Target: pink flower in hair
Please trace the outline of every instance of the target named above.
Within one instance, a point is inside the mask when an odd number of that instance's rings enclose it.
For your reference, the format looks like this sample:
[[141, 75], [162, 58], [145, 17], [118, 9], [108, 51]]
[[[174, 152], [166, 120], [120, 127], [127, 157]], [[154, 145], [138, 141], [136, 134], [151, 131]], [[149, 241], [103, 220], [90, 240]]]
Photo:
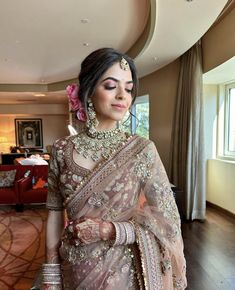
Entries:
[[79, 120], [85, 122], [87, 119], [85, 110], [83, 107], [79, 110], [77, 110], [76, 115], [78, 119]]
[[68, 95], [69, 101], [72, 111], [76, 112], [76, 117], [77, 115], [78, 120], [85, 122], [87, 118], [86, 119], [86, 114], [85, 109], [82, 104], [80, 100], [79, 99], [78, 92], [78, 88], [77, 84], [67, 85], [66, 91]]

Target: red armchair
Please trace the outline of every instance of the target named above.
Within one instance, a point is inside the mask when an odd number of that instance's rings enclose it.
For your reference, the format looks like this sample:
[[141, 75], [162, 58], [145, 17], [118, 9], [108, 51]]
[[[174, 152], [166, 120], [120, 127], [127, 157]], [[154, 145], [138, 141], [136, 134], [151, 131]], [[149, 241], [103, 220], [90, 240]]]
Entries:
[[[19, 182], [19, 203], [23, 205], [25, 204], [34, 203], [44, 203], [46, 202], [47, 194], [47, 190], [48, 170], [48, 165], [33, 165], [33, 170], [29, 176], [23, 179]], [[41, 187], [33, 188], [32, 180], [34, 177], [36, 184], [40, 178], [46, 183], [44, 187]]]
[[12, 165], [0, 165], [0, 171], [5, 171], [16, 170], [15, 180], [14, 181], [13, 186], [9, 187], [0, 187], [0, 204], [14, 205], [18, 205], [20, 203], [19, 192], [19, 182], [24, 178], [24, 174], [29, 170], [32, 171], [32, 166], [24, 166], [18, 165], [20, 166]]

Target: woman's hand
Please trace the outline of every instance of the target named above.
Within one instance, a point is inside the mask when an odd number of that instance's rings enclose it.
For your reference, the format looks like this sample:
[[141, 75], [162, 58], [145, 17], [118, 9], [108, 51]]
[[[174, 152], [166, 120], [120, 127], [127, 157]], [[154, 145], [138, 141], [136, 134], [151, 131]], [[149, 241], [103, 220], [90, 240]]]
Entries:
[[79, 245], [87, 245], [91, 243], [97, 242], [101, 240], [111, 240], [115, 238], [115, 229], [114, 225], [110, 222], [106, 222], [99, 219], [87, 218], [86, 218], [81, 220], [81, 219], [77, 222], [72, 222], [68, 225], [66, 230], [67, 236], [68, 239], [71, 240], [72, 244]]
[[88, 218], [81, 222], [77, 223], [74, 224], [74, 229], [75, 239], [78, 239], [78, 243], [80, 242], [81, 245], [85, 245], [96, 242], [101, 240], [100, 233], [99, 228], [100, 230], [100, 221], [101, 220]]

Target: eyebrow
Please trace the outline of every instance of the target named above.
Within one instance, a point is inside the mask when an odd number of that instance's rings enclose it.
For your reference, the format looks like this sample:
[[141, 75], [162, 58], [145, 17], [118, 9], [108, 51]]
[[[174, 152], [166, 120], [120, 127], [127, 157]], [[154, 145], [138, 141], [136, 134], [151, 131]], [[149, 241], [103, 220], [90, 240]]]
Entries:
[[[113, 77], [108, 77], [103, 80], [101, 81], [103, 82], [107, 80], [112, 80], [116, 82], [119, 82], [119, 80]], [[134, 81], [128, 81], [125, 83], [130, 84], [134, 83], [132, 82]]]

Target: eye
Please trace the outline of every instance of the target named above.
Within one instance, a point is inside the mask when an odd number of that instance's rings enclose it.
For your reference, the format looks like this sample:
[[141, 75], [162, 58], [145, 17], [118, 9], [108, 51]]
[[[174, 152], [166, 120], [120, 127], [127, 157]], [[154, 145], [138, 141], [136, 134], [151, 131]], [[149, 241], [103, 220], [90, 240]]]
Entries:
[[112, 90], [116, 88], [116, 86], [106, 85], [104, 85], [104, 88], [107, 90]]
[[127, 89], [126, 87], [126, 92], [130, 94], [132, 93], [132, 89]]

